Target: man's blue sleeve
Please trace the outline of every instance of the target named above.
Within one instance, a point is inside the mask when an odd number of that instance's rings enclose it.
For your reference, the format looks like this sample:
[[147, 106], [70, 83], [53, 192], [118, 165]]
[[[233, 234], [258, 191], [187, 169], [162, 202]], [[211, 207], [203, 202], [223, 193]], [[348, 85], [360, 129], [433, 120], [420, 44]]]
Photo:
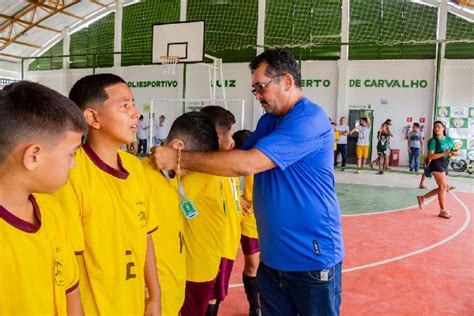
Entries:
[[279, 168], [284, 169], [301, 159], [311, 152], [318, 150], [325, 149], [325, 146], [333, 146], [334, 140], [334, 134], [324, 111], [319, 107], [308, 113], [285, 117], [274, 131], [267, 136], [259, 139], [255, 147], [261, 151], [275, 163]]

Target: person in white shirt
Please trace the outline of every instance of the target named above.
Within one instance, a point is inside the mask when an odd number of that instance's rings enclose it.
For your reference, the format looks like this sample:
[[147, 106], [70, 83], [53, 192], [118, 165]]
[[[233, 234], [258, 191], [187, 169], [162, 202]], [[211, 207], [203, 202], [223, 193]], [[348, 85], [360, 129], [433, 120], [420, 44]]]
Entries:
[[340, 124], [336, 126], [336, 129], [339, 133], [339, 139], [337, 143], [336, 153], [334, 163], [335, 168], [337, 165], [337, 156], [340, 152], [341, 156], [341, 171], [345, 170], [347, 155], [347, 136], [349, 133], [349, 127], [347, 124], [347, 120], [344, 116], [339, 119]]
[[166, 139], [168, 134], [169, 130], [167, 123], [165, 122], [166, 118], [165, 115], [160, 115], [158, 123], [155, 123], [154, 128], [154, 145], [157, 146], [161, 145]]
[[349, 134], [356, 132], [358, 133], [358, 139], [356, 148], [357, 166], [357, 173], [360, 174], [365, 162], [368, 157], [368, 151], [370, 139], [371, 123], [368, 110], [367, 112], [366, 110], [364, 118], [360, 118], [360, 125], [352, 130]]
[[138, 143], [139, 141], [138, 148], [138, 155], [141, 156], [146, 156], [147, 152], [147, 138], [146, 131], [149, 127], [150, 126], [145, 126], [143, 114], [142, 116], [141, 114], [137, 125], [137, 129]]

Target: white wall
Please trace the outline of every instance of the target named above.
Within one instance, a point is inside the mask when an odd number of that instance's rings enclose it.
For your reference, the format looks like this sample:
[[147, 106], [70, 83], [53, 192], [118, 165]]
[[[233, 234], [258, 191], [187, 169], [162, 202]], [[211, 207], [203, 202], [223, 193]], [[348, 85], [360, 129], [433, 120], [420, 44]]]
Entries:
[[21, 63], [17, 63], [5, 61], [0, 60], [0, 78], [4, 78], [17, 80], [21, 79]]
[[307, 62], [302, 62], [301, 70], [303, 91], [306, 97], [307, 97], [324, 109], [329, 117], [334, 120], [336, 119], [336, 115], [338, 75], [337, 61], [309, 61]]
[[[434, 60], [383, 60], [381, 61], [348, 61], [347, 66], [347, 82], [345, 82], [346, 101], [342, 109], [336, 109], [338, 94], [338, 65], [336, 61], [310, 61], [302, 63], [303, 90], [306, 96], [325, 109], [329, 117], [337, 120], [336, 113], [343, 113], [347, 116], [350, 109], [361, 109], [369, 107], [374, 111], [375, 121], [373, 122], [375, 130], [389, 117], [392, 121], [392, 130], [394, 137], [391, 142], [391, 147], [401, 149], [400, 165], [408, 165], [407, 143], [402, 129], [409, 123], [406, 118], [412, 118], [412, 122], [419, 122], [423, 117], [426, 128], [425, 137], [430, 138], [433, 119], [435, 64]], [[96, 69], [97, 73], [112, 72], [123, 77], [130, 85], [140, 111], [146, 111], [152, 99], [183, 98], [183, 65], [177, 65], [176, 74], [163, 74], [163, 66], [145, 66]], [[444, 60], [441, 74], [440, 105], [455, 106], [461, 105], [470, 108], [474, 108], [474, 60]], [[251, 78], [247, 63], [223, 64], [227, 99], [245, 99], [244, 128], [253, 129], [262, 113], [261, 108], [251, 93]], [[67, 95], [70, 88], [74, 82], [83, 76], [92, 73], [91, 69], [84, 70], [65, 70], [28, 72], [26, 78], [45, 84]], [[209, 79], [207, 67], [197, 64], [187, 64], [185, 95], [187, 99], [209, 99]], [[169, 123], [182, 112], [183, 104], [179, 102], [160, 102], [155, 105], [155, 113], [167, 115]], [[466, 130], [474, 151], [474, 116], [469, 121], [471, 128]], [[229, 108], [240, 122], [240, 105], [229, 103]], [[217, 87], [217, 98], [222, 98], [221, 88]], [[374, 137], [372, 145], [376, 146], [377, 141]], [[353, 86], [357, 82], [361, 87]]]
[[[448, 133], [460, 146], [459, 155], [463, 158], [468, 157], [474, 161], [474, 60], [444, 60], [442, 64], [441, 77], [442, 87], [439, 100], [439, 108], [445, 108], [449, 109], [449, 119], [440, 117], [442, 113], [437, 113], [436, 119], [441, 119], [448, 124]], [[462, 119], [465, 123], [459, 127], [455, 126]]]
[[[431, 129], [430, 123], [432, 119], [434, 72], [435, 74], [434, 61], [430, 60], [385, 60], [381, 61], [353, 61], [348, 64], [348, 80], [352, 80], [353, 85], [357, 79], [360, 87], [348, 86], [346, 100], [347, 102], [345, 112], [348, 113], [350, 109], [369, 107], [374, 111], [374, 132], [376, 132], [383, 122], [387, 119], [393, 120], [391, 130], [394, 136], [391, 140], [391, 148], [400, 149], [400, 165], [408, 165], [408, 159], [407, 142], [402, 128], [409, 124], [406, 118], [412, 118], [412, 122], [419, 122], [421, 118], [425, 118], [425, 123], [420, 123], [427, 125], [427, 132]], [[397, 87], [394, 79], [401, 85], [412, 85], [412, 80], [419, 83], [427, 83], [426, 87]], [[378, 140], [374, 137], [372, 145], [376, 146]], [[390, 83], [395, 86], [385, 87]], [[378, 80], [383, 80], [384, 87], [380, 87], [383, 83]], [[377, 151], [373, 151], [374, 158]], [[350, 81], [345, 84], [349, 85]]]

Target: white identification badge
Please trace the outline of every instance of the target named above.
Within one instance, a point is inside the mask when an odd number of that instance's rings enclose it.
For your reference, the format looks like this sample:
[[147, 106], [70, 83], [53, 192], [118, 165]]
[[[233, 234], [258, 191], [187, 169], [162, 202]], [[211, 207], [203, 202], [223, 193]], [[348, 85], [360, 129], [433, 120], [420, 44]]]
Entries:
[[320, 273], [320, 280], [323, 281], [328, 281], [329, 279], [329, 270], [321, 270]]

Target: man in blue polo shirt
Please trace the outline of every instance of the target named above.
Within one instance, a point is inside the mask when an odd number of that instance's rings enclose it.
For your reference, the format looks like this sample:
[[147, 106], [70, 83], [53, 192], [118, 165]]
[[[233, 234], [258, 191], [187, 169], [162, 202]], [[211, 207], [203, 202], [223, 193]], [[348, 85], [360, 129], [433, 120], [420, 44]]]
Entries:
[[[287, 49], [270, 49], [255, 58], [250, 64], [252, 75], [252, 91], [267, 113], [260, 118], [256, 130], [241, 150], [210, 153], [182, 152], [180, 168], [226, 176], [255, 174], [254, 193], [254, 208], [257, 222], [261, 252], [261, 262], [257, 276], [263, 315], [339, 315], [341, 300], [341, 262], [344, 255], [339, 205], [336, 197], [333, 172], [333, 157], [334, 135], [328, 118], [323, 109], [303, 96], [301, 88], [301, 75], [295, 58]], [[156, 167], [168, 169], [176, 167], [177, 155], [175, 151], [160, 148], [153, 151]]]

